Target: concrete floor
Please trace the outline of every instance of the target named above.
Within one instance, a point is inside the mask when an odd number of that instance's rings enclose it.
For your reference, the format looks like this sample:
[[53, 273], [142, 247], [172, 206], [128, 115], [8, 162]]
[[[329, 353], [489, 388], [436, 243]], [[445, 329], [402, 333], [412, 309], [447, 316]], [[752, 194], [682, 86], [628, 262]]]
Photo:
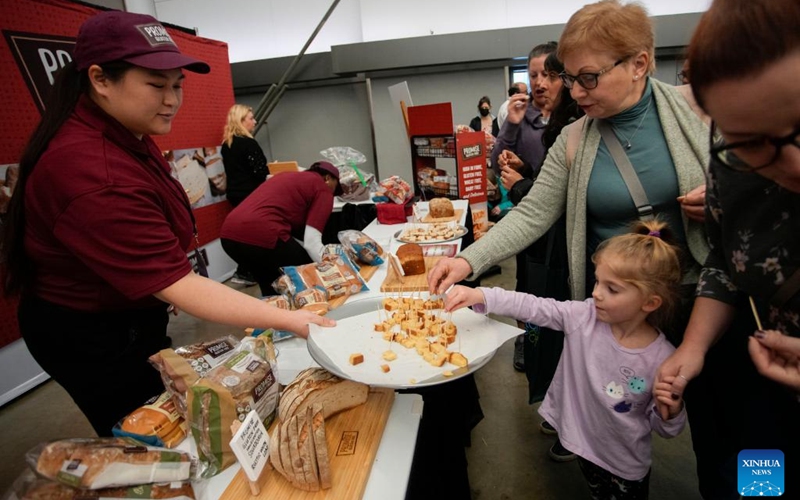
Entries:
[[[536, 407], [527, 405], [527, 381], [524, 374], [515, 371], [512, 366], [513, 342], [507, 342], [476, 376], [485, 418], [472, 432], [472, 447], [467, 451], [473, 500], [536, 499], [540, 500], [589, 498], [577, 462], [555, 463], [546, 456], [555, 438], [539, 433], [538, 426], [540, 421]], [[0, 494], [7, 489], [25, 466], [24, 454], [38, 443], [58, 438], [94, 436], [91, 427], [66, 393], [57, 383], [50, 381], [0, 408], [0, 448], [7, 457], [0, 466]], [[676, 438], [668, 441], [653, 434], [654, 449], [650, 500], [691, 499], [699, 498], [689, 429]], [[200, 340], [212, 339], [226, 333], [239, 334], [237, 330], [206, 322], [182, 314], [170, 322], [169, 331], [175, 345], [182, 345]], [[514, 287], [514, 259], [509, 259], [501, 264], [502, 273], [482, 280], [484, 286]], [[258, 287], [250, 287], [242, 290], [255, 295]]]

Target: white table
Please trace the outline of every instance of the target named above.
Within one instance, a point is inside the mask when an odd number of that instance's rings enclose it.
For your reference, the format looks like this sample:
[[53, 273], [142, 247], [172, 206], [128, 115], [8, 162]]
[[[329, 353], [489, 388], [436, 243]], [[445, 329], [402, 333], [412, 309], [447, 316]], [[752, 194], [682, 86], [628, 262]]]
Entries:
[[[422, 396], [415, 394], [396, 394], [370, 474], [362, 499], [387, 500], [404, 500], [414, 452], [416, 439], [423, 407]], [[212, 479], [193, 482], [196, 500], [215, 500], [220, 498], [241, 467], [236, 463]]]
[[[423, 409], [422, 396], [415, 394], [396, 394], [370, 474], [363, 498], [367, 500], [404, 500], [414, 454], [417, 434]], [[294, 379], [301, 370], [319, 365], [309, 355], [305, 339], [295, 337], [277, 342], [279, 382], [285, 386]], [[221, 496], [240, 468], [237, 463], [210, 480], [195, 483], [196, 500], [216, 500]], [[403, 228], [405, 224], [383, 225], [375, 219], [363, 231], [388, 251], [394, 251], [402, 244], [394, 239], [394, 234]], [[350, 297], [347, 302], [382, 296], [380, 288], [387, 274], [387, 263], [383, 263], [367, 283], [369, 290]], [[453, 200], [454, 208], [463, 210], [459, 224], [465, 225], [468, 202], [464, 200]], [[417, 214], [421, 218], [427, 214], [428, 202], [419, 202], [417, 206]], [[454, 241], [460, 251], [462, 240]]]

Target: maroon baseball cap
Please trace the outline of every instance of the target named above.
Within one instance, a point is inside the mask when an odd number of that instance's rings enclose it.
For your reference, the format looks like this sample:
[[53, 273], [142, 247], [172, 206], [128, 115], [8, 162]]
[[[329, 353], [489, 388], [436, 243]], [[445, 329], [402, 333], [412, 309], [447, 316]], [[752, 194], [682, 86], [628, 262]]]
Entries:
[[101, 64], [114, 61], [125, 61], [134, 65], [153, 70], [165, 70], [183, 68], [193, 72], [205, 74], [211, 72], [208, 64], [181, 53], [164, 26], [152, 16], [119, 11], [106, 11], [89, 18], [80, 27], [73, 56], [79, 72], [88, 68], [93, 64]]
[[[311, 165], [309, 168], [310, 171], [320, 171], [329, 174], [334, 177], [338, 180], [340, 179], [340, 173], [338, 168], [331, 163], [326, 161], [318, 161]], [[340, 196], [343, 194], [343, 190], [340, 182], [339, 182], [334, 193], [335, 196]]]

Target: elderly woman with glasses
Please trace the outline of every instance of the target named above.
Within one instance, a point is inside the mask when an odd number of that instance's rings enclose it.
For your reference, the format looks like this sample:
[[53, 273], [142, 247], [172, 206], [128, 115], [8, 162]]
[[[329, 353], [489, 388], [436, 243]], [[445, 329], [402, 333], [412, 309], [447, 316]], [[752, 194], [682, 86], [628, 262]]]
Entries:
[[[452, 284], [473, 275], [478, 276], [491, 265], [519, 252], [541, 237], [566, 210], [572, 298], [582, 300], [590, 294], [594, 285], [594, 272], [590, 257], [600, 242], [621, 233], [645, 211], [664, 218], [676, 232], [680, 243], [692, 261], [687, 269], [684, 282], [690, 286], [697, 282], [700, 268], [708, 253], [703, 226], [704, 168], [708, 161], [708, 127], [693, 108], [691, 95], [650, 77], [654, 70], [654, 38], [652, 24], [644, 8], [636, 4], [622, 5], [618, 0], [606, 0], [583, 7], [569, 19], [558, 45], [558, 55], [565, 68], [560, 78], [587, 117], [568, 126], [549, 151], [538, 178], [526, 198], [486, 235], [455, 258], [441, 260], [429, 275], [429, 287], [432, 292], [443, 292]], [[601, 123], [609, 128], [620, 143], [646, 193], [650, 210], [637, 208], [599, 130]]]
[[777, 494], [800, 495], [800, 331], [800, 132], [800, 4], [795, 0], [715, 0], [699, 23], [689, 48], [691, 83], [699, 104], [712, 118], [722, 140], [712, 142], [705, 221], [712, 250], [701, 273], [697, 298], [682, 345], [661, 367], [659, 377], [674, 379], [673, 390], [678, 398], [685, 390], [705, 404], [691, 423], [701, 488], [704, 498], [739, 498], [742, 482], [737, 459], [742, 449], [780, 449], [786, 461], [780, 460], [785, 483]]

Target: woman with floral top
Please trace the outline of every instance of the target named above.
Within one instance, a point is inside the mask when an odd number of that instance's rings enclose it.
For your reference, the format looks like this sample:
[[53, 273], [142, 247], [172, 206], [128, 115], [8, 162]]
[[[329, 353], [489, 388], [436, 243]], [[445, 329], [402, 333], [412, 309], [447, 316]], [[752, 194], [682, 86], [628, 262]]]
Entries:
[[[697, 26], [688, 55], [692, 86], [699, 105], [712, 117], [723, 140], [713, 143], [707, 187], [706, 222], [711, 251], [700, 277], [696, 303], [681, 346], [660, 368], [661, 378], [675, 377], [673, 393], [680, 397], [688, 386], [693, 400], [706, 402], [701, 420], [695, 413], [691, 423], [702, 494], [707, 498], [737, 498], [738, 453], [744, 449], [781, 449], [786, 459], [782, 464], [787, 495], [800, 495], [800, 402], [800, 272], [800, 125], [800, 33], [800, 4], [795, 0], [716, 0]], [[690, 413], [700, 409], [689, 406]]]

